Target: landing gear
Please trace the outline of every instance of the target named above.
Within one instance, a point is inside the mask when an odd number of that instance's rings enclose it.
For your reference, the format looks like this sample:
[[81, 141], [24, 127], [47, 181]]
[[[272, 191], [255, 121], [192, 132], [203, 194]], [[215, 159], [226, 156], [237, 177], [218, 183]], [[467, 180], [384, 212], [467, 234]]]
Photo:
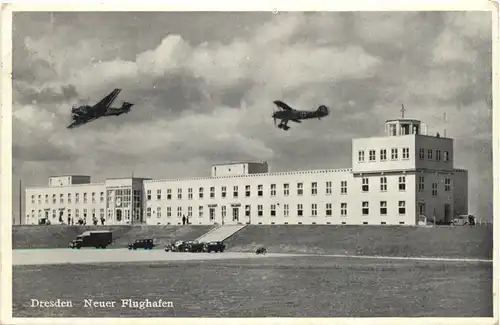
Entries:
[[282, 129], [286, 131], [290, 129], [290, 127], [284, 124], [280, 123], [278, 126], [278, 128]]

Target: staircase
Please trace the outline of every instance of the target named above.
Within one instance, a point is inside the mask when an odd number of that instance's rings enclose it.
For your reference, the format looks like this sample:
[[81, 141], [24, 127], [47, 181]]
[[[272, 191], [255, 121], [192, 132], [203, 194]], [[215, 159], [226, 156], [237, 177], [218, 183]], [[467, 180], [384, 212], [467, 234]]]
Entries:
[[215, 228], [203, 235], [196, 239], [197, 241], [201, 242], [222, 241], [230, 237], [245, 227], [247, 225], [236, 224], [233, 224], [229, 225], [222, 225]]

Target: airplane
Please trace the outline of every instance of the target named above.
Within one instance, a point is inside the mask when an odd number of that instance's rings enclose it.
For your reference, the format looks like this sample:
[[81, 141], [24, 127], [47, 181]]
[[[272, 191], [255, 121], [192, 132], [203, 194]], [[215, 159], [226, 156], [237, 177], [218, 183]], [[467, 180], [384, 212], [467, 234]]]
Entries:
[[321, 119], [321, 118], [329, 115], [329, 109], [325, 105], [321, 105], [314, 111], [310, 111], [296, 110], [292, 108], [284, 102], [279, 100], [272, 101], [276, 106], [282, 109], [274, 112], [272, 116], [274, 120], [275, 126], [277, 119], [281, 120], [277, 127], [286, 131], [290, 129], [290, 126], [287, 125], [288, 121], [292, 121], [297, 123], [301, 123], [301, 120], [316, 118]]
[[74, 128], [81, 125], [88, 123], [98, 118], [105, 116], [118, 116], [130, 112], [131, 108], [134, 104], [127, 102], [123, 102], [122, 107], [109, 107], [121, 91], [121, 89], [114, 89], [113, 91], [96, 104], [92, 106], [88, 105], [84, 105], [80, 106], [73, 105], [71, 111], [72, 115], [71, 117], [72, 123], [66, 127], [69, 129]]

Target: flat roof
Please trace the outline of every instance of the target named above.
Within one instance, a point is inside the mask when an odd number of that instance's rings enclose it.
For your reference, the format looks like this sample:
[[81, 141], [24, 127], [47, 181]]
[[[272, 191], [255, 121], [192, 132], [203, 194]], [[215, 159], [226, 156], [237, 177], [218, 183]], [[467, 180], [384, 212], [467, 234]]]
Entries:
[[212, 164], [212, 167], [215, 166], [229, 165], [242, 164], [267, 164], [267, 162], [259, 161], [240, 161], [238, 162], [230, 162], [224, 163]]
[[67, 176], [74, 177], [92, 177], [88, 175], [77, 175], [67, 174], [65, 175], [53, 175], [49, 176], [49, 178], [56, 177], [69, 177]]
[[413, 119], [399, 118], [401, 119], [396, 119], [386, 120], [386, 122], [384, 123], [393, 122], [399, 121], [402, 122], [408, 122], [421, 123], [421, 121], [419, 120]]

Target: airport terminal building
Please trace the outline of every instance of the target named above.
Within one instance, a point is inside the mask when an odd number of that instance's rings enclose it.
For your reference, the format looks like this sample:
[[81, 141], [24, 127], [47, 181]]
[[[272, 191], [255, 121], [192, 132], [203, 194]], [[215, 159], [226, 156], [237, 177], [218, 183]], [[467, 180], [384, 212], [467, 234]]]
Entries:
[[154, 179], [136, 178], [108, 179], [101, 183], [92, 183], [90, 176], [55, 176], [49, 178], [49, 187], [26, 187], [26, 224], [52, 223], [119, 225], [123, 224], [180, 225], [185, 216], [192, 225], [229, 224], [286, 224], [415, 225], [422, 222], [451, 220], [454, 216], [468, 213], [468, 175], [466, 170], [454, 168], [453, 138], [427, 135], [426, 126], [418, 120], [402, 118], [385, 122], [385, 136], [352, 139], [352, 168], [297, 171], [270, 173], [266, 162], [241, 162], [211, 166], [211, 177], [202, 177], [178, 179]]

